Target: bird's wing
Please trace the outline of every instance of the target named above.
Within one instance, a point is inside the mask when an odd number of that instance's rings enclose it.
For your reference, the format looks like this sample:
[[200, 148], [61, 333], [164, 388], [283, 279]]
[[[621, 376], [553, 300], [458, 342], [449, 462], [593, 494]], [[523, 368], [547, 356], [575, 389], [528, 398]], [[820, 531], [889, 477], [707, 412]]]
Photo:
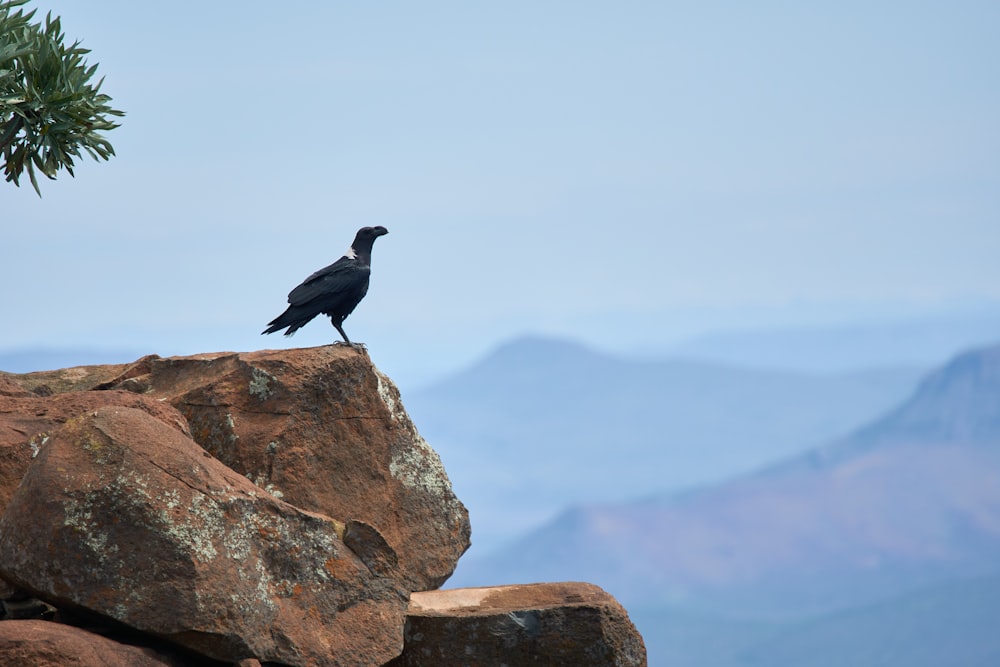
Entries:
[[335, 263], [317, 271], [308, 277], [305, 281], [290, 292], [288, 296], [288, 302], [292, 305], [303, 305], [319, 297], [328, 296], [341, 292], [352, 287], [370, 271], [366, 267], [362, 267], [348, 257], [343, 257]]

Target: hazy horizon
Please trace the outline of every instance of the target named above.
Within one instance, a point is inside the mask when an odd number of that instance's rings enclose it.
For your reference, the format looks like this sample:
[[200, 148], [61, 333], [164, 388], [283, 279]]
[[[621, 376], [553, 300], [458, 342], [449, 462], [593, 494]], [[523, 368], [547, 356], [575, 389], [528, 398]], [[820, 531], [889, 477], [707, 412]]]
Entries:
[[165, 354], [319, 345], [336, 339], [330, 323], [317, 319], [291, 339], [257, 335], [285, 306], [286, 293], [306, 276], [340, 256], [360, 226], [382, 224], [391, 232], [375, 244], [371, 291], [344, 326], [390, 375], [423, 377], [468, 363], [505, 340], [527, 333], [573, 338], [605, 350], [658, 349], [710, 331], [842, 325], [880, 318], [899, 319], [1000, 301], [998, 198], [1000, 179], [1000, 45], [993, 34], [1000, 4], [975, 2], [936, 6], [897, 2], [815, 5], [519, 2], [495, 6], [448, 2], [382, 5], [229, 3], [152, 5], [54, 0], [27, 5], [60, 16], [68, 39], [81, 39], [116, 106], [128, 114], [108, 137], [118, 154], [107, 163], [79, 159], [75, 177], [41, 182], [42, 199], [29, 187], [0, 186], [5, 241], [0, 348], [128, 345]]

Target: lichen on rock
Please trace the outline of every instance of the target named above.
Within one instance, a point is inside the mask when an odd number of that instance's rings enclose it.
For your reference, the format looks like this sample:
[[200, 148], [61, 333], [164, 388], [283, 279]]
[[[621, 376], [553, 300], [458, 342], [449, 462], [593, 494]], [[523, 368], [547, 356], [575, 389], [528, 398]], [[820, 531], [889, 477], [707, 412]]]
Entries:
[[[204, 452], [194, 441], [141, 410], [112, 407], [99, 409], [67, 422], [33, 463], [0, 522], [0, 572], [8, 580], [57, 606], [87, 611], [167, 639], [214, 658], [233, 661], [249, 657], [295, 665], [379, 665], [401, 649], [403, 615], [409, 590], [392, 569], [375, 572], [342, 541], [335, 520], [293, 507], [269, 495]], [[352, 645], [363, 658], [330, 657], [329, 646]]]

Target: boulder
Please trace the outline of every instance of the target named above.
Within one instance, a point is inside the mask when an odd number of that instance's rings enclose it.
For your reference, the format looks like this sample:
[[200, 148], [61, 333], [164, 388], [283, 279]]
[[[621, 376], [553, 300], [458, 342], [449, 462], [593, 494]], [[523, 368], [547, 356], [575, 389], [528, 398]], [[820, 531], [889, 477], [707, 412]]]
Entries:
[[168, 402], [186, 418], [195, 440], [223, 463], [294, 506], [334, 517], [352, 518], [376, 528], [398, 555], [398, 568], [411, 590], [436, 589], [449, 577], [469, 544], [470, 525], [467, 511], [454, 494], [440, 458], [421, 437], [403, 408], [397, 387], [374, 367], [365, 350], [337, 345], [323, 347], [243, 353], [219, 353], [169, 358], [145, 357], [132, 364], [92, 367], [7, 376], [18, 387], [38, 393], [91, 390], [128, 390]]
[[389, 664], [393, 667], [443, 667], [471, 665], [531, 664], [632, 667], [647, 665], [644, 642], [623, 608], [612, 596], [595, 585], [583, 583], [551, 583], [432, 591], [412, 593], [406, 625], [404, 653]]
[[40, 620], [15, 620], [11, 621], [0, 621], [0, 665], [32, 667], [116, 667], [190, 667], [200, 664], [187, 656], [182, 656], [146, 647], [124, 644], [76, 627]]
[[[15, 380], [28, 377], [0, 374], [0, 513], [2, 513], [33, 459], [55, 431], [69, 419], [104, 406], [119, 406], [141, 409], [183, 433], [188, 433], [187, 424], [183, 416], [167, 403], [127, 391], [77, 391], [53, 395], [38, 395], [17, 384]], [[47, 385], [27, 383], [37, 389]]]
[[[354, 520], [343, 524], [278, 500], [213, 458], [180, 430], [136, 407], [101, 407], [65, 422], [40, 449], [0, 520], [0, 574], [14, 585], [62, 609], [93, 614], [163, 638], [209, 657], [233, 662], [251, 658], [291, 665], [380, 665], [400, 653], [408, 589], [394, 566], [398, 559], [376, 529]], [[355, 536], [361, 555], [355, 553], [341, 537]]]

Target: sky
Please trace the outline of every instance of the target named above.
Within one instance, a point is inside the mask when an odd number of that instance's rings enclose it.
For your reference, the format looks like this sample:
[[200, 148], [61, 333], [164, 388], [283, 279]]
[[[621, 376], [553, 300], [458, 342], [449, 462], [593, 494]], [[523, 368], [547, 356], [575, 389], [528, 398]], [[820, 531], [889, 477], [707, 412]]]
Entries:
[[512, 336], [529, 333], [570, 337], [607, 350], [664, 345], [716, 329], [825, 324], [925, 313], [1000, 301], [1000, 4], [993, 2], [521, 2], [171, 2], [38, 0], [28, 6], [61, 16], [68, 39], [81, 39], [124, 120], [108, 136], [118, 154], [107, 163], [80, 159], [75, 176], [41, 183], [42, 195], [1, 182], [0, 351], [32, 347], [105, 347], [169, 354], [318, 345], [337, 339], [329, 322], [317, 320], [289, 339], [258, 334], [285, 307], [287, 293], [307, 275], [339, 258], [360, 226], [385, 225], [391, 232], [375, 244], [370, 294], [344, 325], [390, 376], [414, 382], [450, 371]]

